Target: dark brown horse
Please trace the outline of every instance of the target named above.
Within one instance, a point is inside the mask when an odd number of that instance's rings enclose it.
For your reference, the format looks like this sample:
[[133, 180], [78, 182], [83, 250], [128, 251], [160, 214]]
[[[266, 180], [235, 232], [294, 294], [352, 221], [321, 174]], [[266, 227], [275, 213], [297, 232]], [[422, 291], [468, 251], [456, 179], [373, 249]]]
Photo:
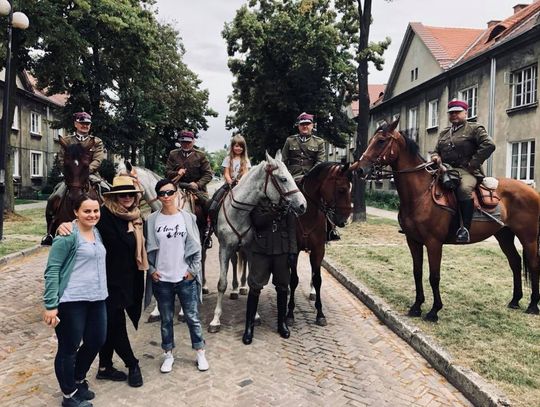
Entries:
[[72, 206], [72, 202], [84, 193], [88, 194], [95, 199], [99, 198], [98, 194], [90, 184], [89, 179], [89, 166], [92, 159], [92, 154], [78, 143], [67, 145], [64, 139], [59, 137], [60, 146], [64, 149], [64, 164], [63, 168], [64, 180], [66, 187], [65, 193], [61, 195], [54, 194], [48, 199], [46, 210], [47, 232], [49, 236], [54, 236], [56, 230], [61, 223], [71, 221], [75, 218]]
[[[307, 211], [297, 219], [297, 236], [298, 252], [304, 250], [310, 252], [310, 262], [312, 270], [312, 283], [315, 290], [315, 305], [317, 312], [316, 323], [321, 326], [326, 326], [326, 319], [323, 313], [320, 291], [321, 287], [321, 265], [325, 252], [327, 217], [337, 226], [344, 227], [352, 211], [350, 182], [351, 172], [348, 164], [344, 165], [333, 163], [321, 163], [310, 170], [303, 178], [299, 186], [307, 201]], [[289, 263], [291, 268], [290, 295], [287, 318], [289, 324], [294, 323], [294, 313], [295, 303], [294, 296], [298, 283], [297, 263], [298, 255], [291, 256]]]
[[[421, 316], [421, 307], [425, 299], [422, 282], [423, 245], [427, 248], [429, 267], [429, 278], [433, 293], [434, 300], [432, 308], [424, 318], [429, 321], [438, 321], [438, 312], [443, 306], [439, 289], [442, 246], [446, 243], [455, 244], [454, 233], [450, 233], [454, 215], [434, 203], [430, 191], [434, 184], [432, 173], [426, 170], [430, 167], [418, 153], [418, 144], [396, 131], [399, 119], [390, 124], [380, 127], [370, 141], [362, 157], [351, 167], [358, 168], [358, 173], [366, 175], [374, 168], [390, 165], [400, 199], [399, 220], [413, 259], [413, 270], [416, 289], [416, 299], [408, 314], [415, 317]], [[496, 238], [508, 261], [513, 274], [514, 289], [512, 298], [508, 306], [512, 308], [519, 308], [519, 302], [522, 297], [521, 260], [514, 243], [514, 236], [519, 239], [523, 247], [525, 275], [530, 277], [532, 293], [527, 313], [539, 314], [539, 268], [538, 245], [540, 213], [540, 197], [534, 189], [517, 180], [499, 178], [496, 192], [501, 199], [500, 206], [502, 225], [496, 222], [474, 221], [471, 228], [471, 243], [482, 241], [492, 235]]]

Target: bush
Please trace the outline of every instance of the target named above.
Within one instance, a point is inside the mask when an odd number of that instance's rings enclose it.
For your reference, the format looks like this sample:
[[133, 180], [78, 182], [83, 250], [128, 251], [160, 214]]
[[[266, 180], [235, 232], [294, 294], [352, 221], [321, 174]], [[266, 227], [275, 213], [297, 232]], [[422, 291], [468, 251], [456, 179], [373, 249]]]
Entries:
[[366, 201], [366, 205], [371, 206], [382, 209], [391, 210], [398, 210], [400, 202], [398, 194], [388, 192], [373, 190], [366, 190], [366, 196], [365, 194]]

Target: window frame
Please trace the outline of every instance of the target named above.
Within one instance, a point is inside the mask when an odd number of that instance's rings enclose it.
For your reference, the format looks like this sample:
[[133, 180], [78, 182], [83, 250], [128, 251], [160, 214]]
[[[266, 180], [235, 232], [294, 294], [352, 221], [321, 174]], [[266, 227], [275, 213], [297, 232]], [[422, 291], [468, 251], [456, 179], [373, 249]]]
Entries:
[[[30, 177], [32, 178], [36, 178], [43, 177], [44, 167], [44, 163], [43, 159], [44, 155], [42, 151], [32, 150], [30, 150]], [[38, 173], [34, 173], [34, 161], [33, 159], [34, 155], [38, 155], [40, 157], [39, 160], [39, 169]]]
[[20, 130], [19, 110], [19, 108], [16, 104], [14, 108], [13, 122], [11, 128], [13, 130]]
[[[37, 112], [31, 110], [30, 115], [30, 134], [32, 135], [36, 135], [41, 136], [42, 134], [42, 121], [41, 114]], [[36, 123], [37, 127], [37, 129], [35, 129], [34, 122], [34, 115], [35, 115], [37, 119]]]
[[[409, 134], [409, 137], [416, 142], [418, 142], [418, 112], [419, 110], [417, 105], [415, 106], [409, 107], [407, 111], [407, 130]], [[414, 125], [413, 127], [411, 122], [411, 117], [414, 112]]]
[[[535, 156], [535, 151], [536, 143], [534, 139], [527, 140], [521, 140], [507, 143], [509, 144], [508, 168], [507, 177], [514, 179], [519, 180], [528, 184], [534, 184]], [[522, 165], [523, 155], [523, 146], [527, 145], [526, 162], [524, 166]], [[517, 146], [517, 153], [514, 155], [514, 146]], [[525, 171], [525, 177], [521, 176], [522, 171]], [[514, 156], [515, 158], [515, 166], [514, 163]]]
[[[468, 119], [472, 119], [477, 118], [478, 102], [478, 85], [474, 85], [469, 87], [461, 89], [458, 93], [458, 98], [468, 103], [469, 107], [468, 112]], [[472, 92], [472, 96], [467, 95], [470, 92]]]
[[20, 178], [20, 150], [17, 148], [13, 148], [12, 175], [15, 178]]
[[[511, 72], [510, 97], [510, 109], [519, 108], [537, 103], [538, 89], [538, 68], [537, 64], [533, 64], [515, 71]], [[525, 73], [530, 70], [531, 72], [530, 78], [524, 79]], [[526, 85], [532, 83], [529, 90], [524, 89]], [[521, 99], [519, 104], [515, 104], [518, 97]], [[520, 88], [520, 92], [518, 95], [517, 93], [518, 86]], [[528, 94], [530, 96], [530, 100], [526, 100]], [[521, 80], [516, 79], [519, 75]]]
[[[439, 126], [439, 99], [434, 99], [428, 102], [427, 128], [427, 129], [431, 129], [436, 128]], [[434, 103], [436, 106], [435, 110], [433, 107]]]

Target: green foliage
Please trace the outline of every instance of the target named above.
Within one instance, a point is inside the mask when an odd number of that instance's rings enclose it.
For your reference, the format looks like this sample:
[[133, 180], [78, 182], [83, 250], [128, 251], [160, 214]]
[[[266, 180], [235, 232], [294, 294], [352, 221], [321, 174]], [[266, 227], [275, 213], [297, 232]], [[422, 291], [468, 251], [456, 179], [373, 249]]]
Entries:
[[41, 189], [41, 193], [45, 194], [49, 194], [53, 192], [55, 186], [63, 180], [62, 170], [61, 170], [59, 161], [56, 155], [54, 161], [50, 171], [47, 178], [47, 184]]
[[210, 160], [214, 174], [218, 174], [221, 175], [223, 174], [223, 170], [221, 166], [222, 162], [223, 164], [223, 159], [230, 153], [226, 145], [225, 148], [215, 151], [211, 153], [210, 154], [211, 159]]
[[317, 135], [339, 146], [344, 146], [347, 136], [354, 131], [354, 122], [346, 116], [343, 107], [349, 104], [352, 96], [355, 92], [353, 56], [349, 51], [351, 45], [348, 37], [340, 32], [338, 18], [331, 1], [292, 0], [285, 2], [253, 1], [239, 9], [233, 21], [225, 26], [222, 34], [228, 43], [229, 67], [235, 78], [231, 100], [231, 110], [234, 114], [227, 118], [227, 128], [239, 130], [247, 140], [251, 154], [256, 159], [262, 159], [266, 149], [273, 154], [281, 148], [287, 136], [294, 132], [295, 117], [303, 111], [315, 114], [317, 121]]
[[366, 205], [371, 206], [382, 209], [391, 210], [399, 210], [400, 201], [399, 200], [399, 196], [395, 193], [386, 192], [382, 191], [374, 190], [367, 190], [365, 195], [366, 201]]

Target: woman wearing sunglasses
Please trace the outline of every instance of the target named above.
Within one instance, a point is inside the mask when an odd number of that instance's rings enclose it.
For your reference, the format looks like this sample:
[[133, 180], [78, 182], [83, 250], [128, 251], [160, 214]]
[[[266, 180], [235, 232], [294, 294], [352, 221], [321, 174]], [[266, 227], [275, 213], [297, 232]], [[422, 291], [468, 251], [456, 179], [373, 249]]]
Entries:
[[196, 350], [196, 362], [199, 370], [204, 371], [210, 368], [205, 356], [204, 343], [198, 307], [199, 302], [202, 298], [201, 269], [201, 247], [196, 219], [193, 214], [178, 209], [176, 205], [176, 187], [169, 179], [161, 179], [154, 188], [162, 205], [161, 211], [152, 213], [148, 218], [146, 225], [146, 245], [153, 292], [156, 299], [161, 316], [161, 326], [162, 348], [165, 352], [161, 368], [162, 373], [171, 372], [174, 361], [173, 350], [175, 346], [173, 325], [174, 317], [174, 302], [177, 295], [185, 314], [186, 321], [190, 333], [192, 348]]

